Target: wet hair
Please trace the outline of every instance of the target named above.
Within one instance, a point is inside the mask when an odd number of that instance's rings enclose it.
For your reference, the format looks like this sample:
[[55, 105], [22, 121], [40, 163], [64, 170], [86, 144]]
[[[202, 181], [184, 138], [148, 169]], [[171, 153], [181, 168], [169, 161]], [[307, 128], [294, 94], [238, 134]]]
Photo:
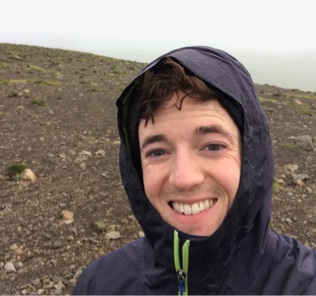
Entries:
[[194, 75], [182, 66], [174, 61], [170, 58], [164, 58], [152, 71], [148, 71], [144, 74], [141, 88], [140, 107], [140, 118], [145, 119], [146, 125], [150, 118], [154, 123], [154, 115], [157, 109], [167, 101], [171, 99], [174, 94], [176, 94], [177, 99], [173, 106], [180, 110], [182, 106], [183, 100], [187, 98], [191, 101], [197, 103], [201, 103], [212, 100], [220, 101], [220, 98], [217, 92], [206, 86], [205, 82]]
[[131, 150], [131, 155], [135, 166], [139, 174], [142, 175], [138, 135], [138, 126], [141, 119], [145, 119], [145, 126], [150, 119], [154, 124], [154, 117], [155, 113], [163, 104], [169, 100], [176, 94], [176, 100], [173, 106], [179, 110], [182, 108], [183, 100], [188, 99], [194, 103], [203, 103], [209, 101], [217, 101], [230, 115], [239, 129], [241, 136], [243, 129], [243, 114], [239, 105], [230, 97], [211, 85], [207, 84], [197, 76], [179, 63], [172, 59], [167, 57], [162, 59], [151, 69], [144, 73], [137, 89], [132, 95], [134, 102], [128, 112], [128, 123], [127, 125]]

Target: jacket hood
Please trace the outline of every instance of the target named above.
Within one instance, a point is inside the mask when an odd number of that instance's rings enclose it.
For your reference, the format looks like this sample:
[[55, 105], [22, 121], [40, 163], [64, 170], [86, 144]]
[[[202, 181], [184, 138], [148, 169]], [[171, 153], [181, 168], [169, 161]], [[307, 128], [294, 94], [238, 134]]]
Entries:
[[[150, 203], [145, 194], [142, 178], [137, 171], [130, 153], [130, 145], [135, 145], [127, 133], [127, 116], [133, 110], [137, 87], [143, 73], [155, 66], [162, 58], [169, 57], [173, 58], [205, 82], [215, 87], [227, 95], [240, 106], [243, 114], [242, 149], [242, 166], [240, 182], [235, 200], [224, 221], [214, 234], [209, 237], [196, 237], [179, 232], [181, 242], [190, 238], [190, 257], [195, 259], [190, 261], [190, 278], [193, 274], [202, 282], [207, 276], [211, 285], [219, 285], [222, 291], [226, 288], [222, 286], [227, 268], [235, 254], [245, 242], [245, 238], [251, 242], [256, 241], [254, 248], [259, 249], [264, 246], [270, 218], [270, 209], [272, 184], [274, 175], [271, 141], [266, 117], [258, 98], [251, 78], [247, 70], [235, 58], [223, 51], [209, 47], [193, 46], [174, 50], [160, 57], [148, 65], [126, 88], [117, 101], [118, 113], [118, 126], [121, 139], [120, 156], [120, 167], [122, 180], [133, 211], [154, 251], [162, 256], [155, 256], [157, 263], [163, 265], [168, 269], [174, 268], [172, 259], [167, 250], [167, 246], [172, 243], [174, 229], [164, 221]], [[249, 254], [254, 254], [250, 246]], [[205, 287], [206, 291], [211, 287]]]

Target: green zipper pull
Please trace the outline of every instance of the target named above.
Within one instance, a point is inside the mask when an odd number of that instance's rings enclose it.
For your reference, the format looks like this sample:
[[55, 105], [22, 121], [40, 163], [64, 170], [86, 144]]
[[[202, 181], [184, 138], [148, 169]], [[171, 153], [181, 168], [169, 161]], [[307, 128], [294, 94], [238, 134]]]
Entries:
[[178, 233], [175, 229], [174, 234], [174, 260], [175, 268], [177, 273], [179, 288], [178, 295], [182, 296], [183, 295], [188, 295], [188, 278], [189, 254], [189, 249], [190, 241], [186, 240], [182, 248], [182, 269], [180, 265], [179, 246], [179, 238]]

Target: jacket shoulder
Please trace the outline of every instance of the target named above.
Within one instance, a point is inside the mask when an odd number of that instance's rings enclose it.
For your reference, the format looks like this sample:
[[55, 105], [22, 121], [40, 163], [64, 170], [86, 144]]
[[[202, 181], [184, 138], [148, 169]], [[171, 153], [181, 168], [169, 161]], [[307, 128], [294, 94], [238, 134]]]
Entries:
[[137, 290], [141, 286], [139, 281], [142, 277], [143, 255], [145, 239], [141, 238], [126, 245], [97, 259], [88, 265], [83, 271], [79, 277], [75, 287], [73, 291], [73, 295], [106, 295], [113, 294], [111, 295], [138, 294]]
[[232, 267], [232, 284], [237, 290], [237, 294], [250, 294], [257, 295], [261, 294], [268, 295], [296, 295], [307, 294], [316, 295], [316, 251], [306, 247], [295, 239], [287, 236], [269, 231], [267, 235], [265, 243], [251, 252], [242, 252], [239, 254], [238, 261], [235, 261]]
[[278, 235], [279, 237], [280, 246], [281, 251], [280, 252], [281, 256], [278, 257], [277, 264], [281, 267], [285, 274], [284, 279], [284, 285], [283, 294], [295, 294], [316, 295], [316, 250], [307, 247], [293, 238], [288, 237], [284, 235]]

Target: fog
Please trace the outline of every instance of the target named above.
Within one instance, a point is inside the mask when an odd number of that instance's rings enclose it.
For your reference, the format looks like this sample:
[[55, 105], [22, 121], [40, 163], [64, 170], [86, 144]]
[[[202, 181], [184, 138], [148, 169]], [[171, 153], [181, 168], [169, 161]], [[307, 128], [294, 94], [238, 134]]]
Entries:
[[[18, 44], [36, 45], [45, 47], [79, 51], [112, 57], [115, 58], [146, 63], [151, 61], [160, 55], [168, 51], [178, 47], [190, 45], [207, 45], [225, 50], [237, 58], [249, 71], [255, 83], [262, 84], [268, 84], [291, 89], [297, 89], [316, 92], [316, 51], [312, 49], [276, 50], [241, 49], [225, 44], [216, 43], [212, 44], [191, 44], [184, 41], [170, 41], [167, 43], [150, 41], [132, 40], [125, 38], [107, 37], [71, 35], [49, 34], [29, 34], [25, 33], [18, 38]], [[16, 37], [8, 33], [0, 42], [16, 43]]]
[[53, 0], [7, 0], [1, 2], [0, 35], [0, 43], [8, 43], [23, 44], [74, 50], [141, 62], [149, 62], [165, 52], [179, 47], [191, 45], [206, 45], [227, 51], [243, 63], [251, 74], [255, 83], [265, 83], [287, 88], [295, 88], [307, 91], [316, 91], [316, 33], [315, 0], [220, 0], [160, 0], [155, 2], [146, 0]]

